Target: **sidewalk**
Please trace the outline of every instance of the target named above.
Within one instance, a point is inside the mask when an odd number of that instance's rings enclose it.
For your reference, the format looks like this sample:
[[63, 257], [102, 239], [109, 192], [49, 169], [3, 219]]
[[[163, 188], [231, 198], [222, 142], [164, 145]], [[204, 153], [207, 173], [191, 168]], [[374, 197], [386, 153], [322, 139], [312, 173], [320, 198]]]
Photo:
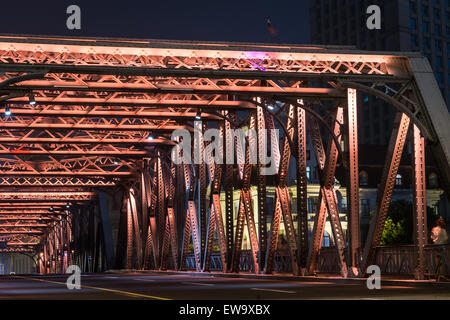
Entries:
[[[143, 273], [167, 275], [186, 275], [194, 277], [207, 277], [238, 278], [245, 279], [268, 280], [295, 281], [326, 282], [333, 281], [339, 283], [356, 283], [354, 282], [365, 283], [368, 278], [343, 278], [335, 274], [320, 274], [317, 276], [295, 276], [284, 274], [272, 274], [268, 275], [264, 274], [255, 274], [242, 272], [237, 274], [235, 273], [211, 272], [181, 271], [170, 271], [146, 270], [124, 269], [119, 270], [109, 270], [105, 273]], [[447, 286], [450, 290], [450, 282], [437, 282], [433, 279], [429, 280], [416, 280], [411, 276], [401, 276], [381, 275], [381, 285], [397, 285], [420, 286]]]

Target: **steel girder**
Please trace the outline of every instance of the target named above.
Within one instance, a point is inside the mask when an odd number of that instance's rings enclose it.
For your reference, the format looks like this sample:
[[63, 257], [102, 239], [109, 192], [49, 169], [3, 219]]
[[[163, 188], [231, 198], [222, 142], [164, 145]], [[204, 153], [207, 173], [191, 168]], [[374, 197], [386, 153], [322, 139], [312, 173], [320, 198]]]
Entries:
[[[203, 267], [203, 271], [208, 271], [210, 267], [210, 262], [216, 230], [218, 234], [219, 246], [222, 268], [223, 273], [227, 271], [227, 245], [225, 237], [225, 230], [220, 198], [220, 189], [222, 178], [223, 164], [214, 164], [213, 159], [213, 154], [209, 152], [204, 155], [208, 158], [209, 176], [209, 181], [211, 186], [210, 207], [210, 211], [207, 230], [207, 236], [205, 254]], [[224, 153], [224, 147], [223, 143], [219, 143], [217, 153], [223, 155]], [[220, 135], [219, 139], [222, 140], [224, 137], [225, 130], [222, 124], [219, 129]]]
[[414, 241], [416, 248], [416, 254], [415, 277], [418, 280], [423, 280], [425, 276], [425, 264], [424, 247], [427, 243], [428, 236], [427, 225], [427, 206], [426, 201], [425, 152], [425, 142], [417, 126], [413, 125], [412, 130], [413, 150], [412, 154], [414, 189], [413, 193], [414, 221]]
[[385, 223], [394, 187], [396, 176], [400, 162], [410, 123], [410, 119], [404, 114], [398, 113], [394, 122], [394, 127], [389, 144], [384, 167], [380, 183], [378, 189], [375, 211], [371, 219], [369, 230], [363, 253], [362, 268], [364, 270], [370, 265], [374, 263], [375, 255], [375, 250], [379, 243]]
[[305, 110], [297, 106], [296, 115], [296, 123], [297, 127], [296, 138], [297, 156], [296, 171], [297, 193], [297, 227], [299, 250], [299, 265], [302, 276], [306, 271], [308, 252], [309, 248], [308, 239], [308, 216], [307, 197], [308, 199], [307, 190], [307, 161], [306, 138], [306, 117]]
[[349, 252], [350, 254], [349, 259], [351, 262], [351, 268], [353, 275], [357, 276], [360, 274], [359, 267], [361, 251], [360, 250], [360, 230], [359, 197], [359, 173], [358, 156], [357, 105], [357, 94], [355, 89], [348, 89], [347, 120], [347, 137], [346, 141], [348, 157], [347, 172], [348, 176], [347, 181], [347, 188], [348, 220], [350, 225], [349, 232]]
[[[307, 269], [309, 274], [315, 273], [317, 261], [321, 246], [326, 220], [327, 212], [329, 217], [334, 240], [338, 255], [338, 260], [340, 267], [341, 275], [347, 278], [347, 266], [344, 255], [345, 242], [339, 217], [339, 213], [336, 194], [334, 188], [334, 177], [338, 154], [337, 153], [337, 147], [330, 137], [328, 145], [327, 156], [325, 156], [320, 136], [320, 132], [314, 119], [311, 123], [310, 135], [312, 136], [313, 145], [316, 155], [321, 183], [319, 202], [320, 202], [320, 207], [315, 217], [310, 249], [308, 256], [308, 265]], [[337, 107], [333, 125], [334, 133], [340, 143], [341, 137], [341, 126], [343, 123], [343, 107]]]
[[[239, 272], [239, 267], [245, 223], [246, 222], [251, 248], [251, 254], [253, 265], [253, 270], [255, 273], [259, 273], [261, 267], [258, 259], [259, 249], [259, 245], [258, 238], [254, 216], [252, 196], [252, 192], [250, 188], [251, 171], [250, 156], [250, 146], [256, 145], [255, 137], [249, 134], [244, 145], [245, 151], [241, 149], [243, 146], [239, 143], [237, 137], [234, 142], [236, 147], [236, 156], [240, 165], [238, 163], [238, 168], [239, 176], [242, 182], [242, 187], [240, 191], [240, 196], [239, 205], [234, 243], [233, 254], [231, 268], [231, 272]], [[249, 120], [249, 130], [255, 130], [256, 126], [256, 114], [251, 114]]]
[[[290, 199], [287, 187], [287, 177], [291, 153], [295, 150], [291, 150], [288, 141], [287, 135], [284, 140], [283, 150], [281, 155], [278, 178], [278, 185], [276, 189], [276, 204], [271, 227], [269, 247], [267, 253], [265, 268], [265, 273], [271, 273], [273, 269], [274, 255], [277, 248], [279, 232], [279, 228], [281, 220], [281, 216], [283, 217], [289, 250], [289, 254], [294, 275], [298, 275], [298, 263], [297, 240], [290, 210]], [[287, 122], [287, 128], [290, 140], [294, 137], [295, 129], [295, 113], [296, 107], [290, 104], [289, 108]]]
[[[136, 40], [117, 41], [3, 36], [0, 41], [0, 99], [13, 114], [0, 120], [0, 185], [7, 187], [77, 187], [92, 192], [104, 187], [120, 186], [124, 192], [124, 205], [118, 244], [118, 266], [123, 266], [120, 255], [127, 256], [127, 267], [186, 268], [186, 258], [192, 240], [195, 267], [198, 271], [210, 269], [213, 242], [218, 235], [222, 270], [239, 271], [243, 231], [247, 221], [254, 271], [271, 271], [276, 250], [279, 226], [283, 217], [288, 237], [289, 253], [294, 274], [304, 268], [314, 272], [327, 214], [330, 218], [342, 273], [347, 274], [343, 240], [334, 188], [334, 170], [338, 160], [336, 139], [341, 139], [341, 126], [335, 122], [333, 135], [325, 152], [316, 120], [308, 119], [310, 133], [322, 176], [320, 209], [317, 214], [308, 259], [305, 120], [312, 110], [286, 104], [273, 114], [263, 107], [267, 101], [304, 99], [304, 103], [313, 104], [321, 100], [333, 100], [342, 106], [347, 97], [345, 140], [349, 149], [348, 159], [342, 159], [348, 171], [349, 181], [350, 250], [351, 266], [357, 269], [359, 260], [358, 163], [355, 88], [373, 94], [393, 104], [419, 129], [423, 140], [415, 139], [415, 204], [419, 271], [421, 264], [422, 235], [426, 223], [421, 215], [424, 203], [422, 146], [426, 141], [433, 151], [446, 183], [450, 180], [450, 146], [448, 142], [448, 116], [429, 67], [420, 56], [385, 55], [356, 52], [338, 48], [248, 44], [225, 44]], [[86, 270], [102, 268], [104, 247], [101, 240], [104, 230], [98, 216], [98, 207], [76, 206], [66, 218], [73, 217], [72, 230], [60, 222], [58, 231], [45, 233], [41, 240], [43, 270], [63, 271], [71, 257], [66, 258], [58, 251], [68, 240], [67, 232], [73, 231], [75, 259]], [[287, 117], [285, 136], [281, 150], [276, 135], [269, 138], [278, 172], [275, 184], [276, 198], [269, 246], [266, 237], [266, 177], [261, 175], [262, 159], [257, 163], [258, 203], [258, 229], [254, 217], [249, 156], [230, 135], [230, 129], [244, 126], [257, 129], [257, 146], [263, 148], [263, 128], [276, 128], [274, 120]], [[205, 126], [223, 127], [225, 151], [240, 160], [239, 164], [166, 166], [168, 159], [165, 153], [173, 144], [169, 134], [175, 129], [193, 130], [192, 122], [200, 115]], [[390, 187], [403, 137], [395, 129], [391, 143], [391, 160], [387, 161], [377, 203], [377, 211], [363, 257], [363, 268], [372, 260], [392, 192]], [[48, 216], [37, 210], [64, 209], [65, 202], [40, 198], [11, 199], [8, 195], [0, 204], [2, 214], [17, 215], [17, 219], [7, 220], [10, 225], [20, 225], [30, 220], [38, 229], [43, 217], [57, 223], [59, 215]], [[296, 159], [298, 239], [293, 225], [286, 176], [291, 153]], [[237, 227], [234, 233], [233, 190], [239, 185], [240, 193]], [[225, 193], [225, 222], [221, 216], [220, 194]], [[322, 81], [328, 88], [312, 88], [310, 80]], [[76, 204], [89, 204], [90, 199], [77, 198]], [[30, 92], [34, 95], [37, 105], [30, 105]], [[242, 122], [237, 111], [249, 115]], [[16, 242], [26, 244], [29, 239], [16, 238]], [[36, 237], [30, 240], [34, 245], [42, 238]], [[295, 141], [292, 151], [287, 142]], [[25, 216], [39, 219], [24, 220]], [[6, 207], [13, 204], [16, 211]]]

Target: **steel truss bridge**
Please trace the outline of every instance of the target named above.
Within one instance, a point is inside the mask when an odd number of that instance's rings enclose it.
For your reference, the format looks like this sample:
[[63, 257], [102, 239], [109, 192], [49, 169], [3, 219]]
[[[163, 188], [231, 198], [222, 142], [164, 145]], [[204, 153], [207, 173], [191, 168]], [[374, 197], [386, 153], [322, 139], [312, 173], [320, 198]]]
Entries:
[[[244, 231], [250, 237], [252, 272], [273, 273], [281, 222], [287, 232], [288, 252], [293, 274], [312, 274], [316, 271], [326, 219], [331, 222], [338, 266], [343, 277], [364, 275], [367, 266], [373, 264], [387, 214], [402, 153], [408, 134], [412, 142], [413, 191], [415, 227], [416, 278], [424, 278], [424, 247], [427, 243], [425, 158], [425, 145], [431, 151], [446, 193], [450, 194], [450, 137], [449, 114], [428, 61], [418, 54], [381, 53], [366, 52], [340, 47], [118, 39], [92, 39], [2, 35], [0, 39], [0, 111], [3, 115], [0, 121], [0, 237], [8, 242], [5, 252], [32, 252], [42, 273], [65, 272], [69, 264], [77, 264], [85, 271], [101, 271], [107, 268], [186, 269], [187, 256], [193, 251], [195, 270], [209, 271], [214, 241], [218, 241], [222, 272], [238, 272]], [[357, 91], [384, 99], [397, 111], [368, 237], [364, 247], [360, 244]], [[242, 164], [174, 164], [171, 160], [171, 133], [177, 129], [186, 129], [201, 135], [209, 128], [217, 128], [224, 142], [216, 154], [232, 154]], [[315, 216], [313, 232], [308, 240], [307, 214], [306, 135], [311, 138], [320, 178], [320, 208]], [[264, 165], [260, 156], [256, 165], [250, 164], [248, 148], [242, 149], [230, 132], [243, 127], [255, 129], [258, 135], [246, 137], [246, 144], [256, 143], [259, 148], [271, 148], [278, 172], [272, 177], [261, 174]], [[338, 165], [345, 167], [348, 190], [348, 239], [344, 239], [334, 187], [335, 170]], [[297, 222], [292, 220], [290, 195], [287, 188], [287, 175], [290, 161], [295, 161], [297, 191], [296, 200]], [[277, 187], [273, 213], [268, 211], [265, 189], [269, 181]], [[233, 215], [233, 190], [240, 193], [236, 224]], [[265, 141], [264, 129], [276, 129], [282, 132], [280, 141], [273, 135]], [[117, 208], [119, 229], [113, 238], [111, 216]], [[253, 210], [251, 185], [257, 185], [257, 210]], [[205, 151], [209, 144], [202, 141], [198, 147]], [[221, 204], [220, 194], [225, 195], [225, 201]], [[200, 126], [193, 123], [201, 118]]]

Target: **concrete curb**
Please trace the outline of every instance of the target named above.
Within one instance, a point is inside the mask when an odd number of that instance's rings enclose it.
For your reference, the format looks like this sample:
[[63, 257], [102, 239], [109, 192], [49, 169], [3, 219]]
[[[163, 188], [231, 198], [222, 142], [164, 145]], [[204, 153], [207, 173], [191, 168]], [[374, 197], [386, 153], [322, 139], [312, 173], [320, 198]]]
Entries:
[[[238, 274], [231, 273], [211, 272], [181, 271], [157, 271], [147, 270], [125, 269], [118, 270], [109, 270], [105, 273], [143, 273], [167, 275], [188, 275], [194, 277], [204, 277], [235, 278], [248, 279], [271, 280], [294, 281], [327, 282], [331, 281], [341, 283], [357, 283], [366, 282], [367, 278], [345, 278], [334, 276], [321, 276], [317, 277], [313, 276], [295, 276], [275, 274], [269, 275], [240, 273]], [[390, 285], [425, 286], [445, 286], [450, 288], [450, 282], [437, 282], [434, 280], [424, 280], [402, 279], [388, 279], [381, 277], [381, 285]]]

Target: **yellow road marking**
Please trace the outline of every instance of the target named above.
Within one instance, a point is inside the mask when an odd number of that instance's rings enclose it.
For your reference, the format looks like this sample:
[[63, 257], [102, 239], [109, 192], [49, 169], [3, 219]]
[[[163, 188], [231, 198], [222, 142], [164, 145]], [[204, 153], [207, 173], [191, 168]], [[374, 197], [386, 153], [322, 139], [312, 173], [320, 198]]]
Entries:
[[[141, 294], [131, 292], [112, 289], [97, 287], [83, 285], [79, 285], [83, 288], [111, 292], [124, 295], [136, 297], [141, 297], [150, 299], [165, 300], [172, 300], [172, 299], [160, 297]], [[40, 279], [36, 278], [19, 276], [12, 276], [15, 277], [25, 279], [29, 279], [37, 281], [50, 283], [66, 285], [66, 282], [62, 282], [49, 280]]]

